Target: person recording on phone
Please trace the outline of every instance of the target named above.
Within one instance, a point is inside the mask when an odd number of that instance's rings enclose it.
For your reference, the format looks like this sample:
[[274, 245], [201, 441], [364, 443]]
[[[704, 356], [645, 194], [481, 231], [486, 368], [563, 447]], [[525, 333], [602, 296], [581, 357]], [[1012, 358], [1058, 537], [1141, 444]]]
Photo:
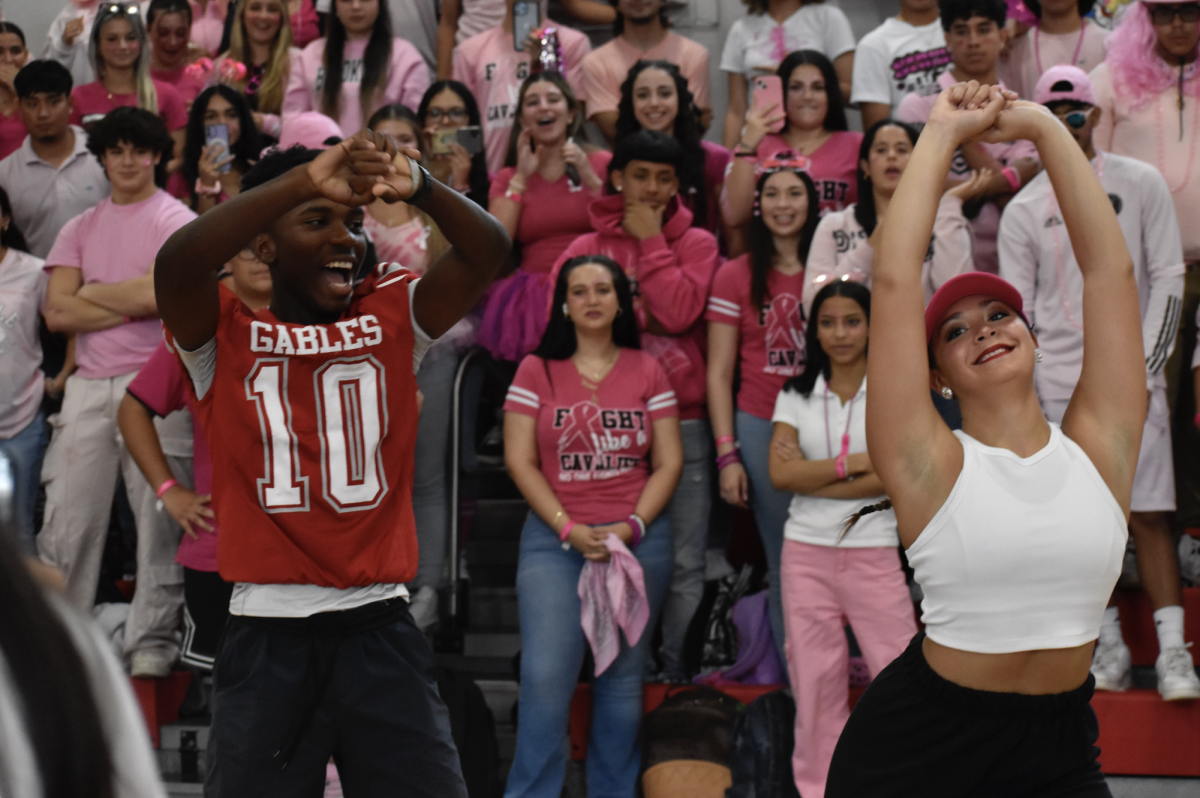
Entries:
[[254, 122], [252, 113], [243, 95], [229, 86], [221, 84], [209, 88], [200, 94], [190, 111], [182, 167], [168, 181], [167, 190], [200, 215], [239, 193], [241, 176], [256, 162], [261, 149], [259, 132]]
[[[547, 22], [538, 3], [527, 0], [507, 0], [503, 23], [462, 41], [453, 52], [453, 78], [467, 86], [473, 94], [485, 118], [484, 137], [489, 172], [498, 172], [505, 167], [510, 135], [520, 106], [512, 104], [521, 84], [538, 65], [535, 60], [542, 46], [535, 32]], [[574, 97], [581, 105], [586, 98], [581, 64], [592, 48], [586, 35], [568, 27], [554, 24], [565, 67], [562, 71]], [[539, 335], [530, 346], [536, 345]]]
[[[423, 151], [426, 156], [426, 166], [436, 179], [462, 193], [482, 207], [487, 208], [490, 179], [484, 147], [482, 122], [478, 104], [467, 86], [456, 80], [438, 80], [426, 91], [416, 112], [424, 135]], [[444, 138], [451, 133], [454, 137], [447, 142]]]

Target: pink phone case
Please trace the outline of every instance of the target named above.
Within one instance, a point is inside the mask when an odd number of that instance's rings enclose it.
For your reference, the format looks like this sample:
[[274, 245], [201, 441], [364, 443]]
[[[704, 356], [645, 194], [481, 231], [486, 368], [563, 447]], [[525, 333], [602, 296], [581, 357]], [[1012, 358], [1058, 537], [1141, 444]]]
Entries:
[[[776, 75], [755, 76], [752, 81], [753, 91], [753, 105], [757, 110], [775, 104], [774, 114], [784, 111], [782, 84], [781, 78]], [[784, 119], [767, 128], [772, 133], [778, 133], [783, 129]]]

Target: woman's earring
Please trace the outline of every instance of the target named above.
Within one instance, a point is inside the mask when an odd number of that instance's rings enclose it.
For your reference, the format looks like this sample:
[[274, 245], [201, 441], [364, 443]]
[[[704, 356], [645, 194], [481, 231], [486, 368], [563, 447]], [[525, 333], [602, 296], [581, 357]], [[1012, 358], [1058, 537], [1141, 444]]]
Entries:
[[949, 400], [953, 398], [953, 392], [948, 386], [944, 386], [940, 391], [940, 393], [944, 399]]
[[1035, 362], [1039, 363], [1043, 362], [1043, 355], [1040, 348], [1035, 348], [1034, 356], [1035, 358]]
[[620, 317], [623, 313], [623, 308], [619, 307], [617, 311], [616, 316]]
[[565, 301], [562, 305], [562, 310], [564, 318], [570, 319], [568, 305]]

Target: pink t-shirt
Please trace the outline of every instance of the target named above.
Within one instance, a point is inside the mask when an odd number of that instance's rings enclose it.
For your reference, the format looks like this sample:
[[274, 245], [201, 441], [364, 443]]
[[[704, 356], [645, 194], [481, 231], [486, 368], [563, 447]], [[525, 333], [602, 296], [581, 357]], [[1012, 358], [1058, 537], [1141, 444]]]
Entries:
[[[100, 80], [75, 87], [72, 92], [74, 106], [70, 119], [70, 123], [86, 127], [89, 126], [117, 107], [138, 107], [137, 93], [109, 95], [108, 90]], [[158, 95], [159, 113], [170, 132], [182, 129], [187, 125], [187, 111], [183, 99], [173, 86], [158, 80], [153, 80]]]
[[[821, 146], [808, 156], [811, 163], [808, 173], [815, 183], [820, 199], [821, 213], [840, 210], [857, 201], [857, 169], [859, 149], [862, 142], [863, 133], [848, 131], [835, 131]], [[757, 155], [760, 162], [782, 150], [792, 150], [791, 145], [780, 135], [768, 134], [758, 146]]]
[[385, 225], [374, 218], [368, 210], [364, 217], [364, 228], [368, 233], [375, 247], [378, 260], [382, 263], [397, 263], [421, 276], [428, 267], [428, 240], [432, 230], [420, 215], [406, 223], [392, 227]]
[[[565, 176], [550, 184], [535, 173], [529, 177], [523, 196], [522, 207], [515, 238], [522, 247], [520, 268], [532, 273], [548, 273], [561, 253], [578, 237], [593, 230], [588, 206], [597, 197], [585, 188], [573, 189]], [[494, 199], [504, 195], [516, 169], [509, 167], [500, 171], [491, 182], [489, 198]], [[588, 156], [592, 167], [598, 176], [605, 177], [612, 153], [597, 150]]]
[[[377, 92], [371, 107], [372, 112], [385, 105], [399, 103], [415, 110], [430, 83], [428, 69], [418, 50], [405, 39], [394, 38], [391, 61], [382, 91]], [[320, 111], [324, 76], [325, 38], [312, 42], [291, 59], [289, 80], [282, 108], [285, 125], [289, 116], [306, 111]], [[345, 42], [342, 70], [343, 78], [337, 122], [344, 136], [351, 136], [365, 125], [360, 106], [360, 90], [364, 55], [368, 40], [362, 39]]]
[[[187, 387], [188, 381], [182, 366], [164, 340], [160, 340], [158, 346], [126, 390], [153, 413], [161, 417], [187, 407], [192, 419], [194, 492], [201, 496], [212, 494], [212, 467], [211, 456], [200, 420], [197, 416], [194, 402]], [[193, 570], [217, 572], [217, 521], [211, 519], [212, 531], [194, 525], [197, 540], [183, 534], [177, 551], [176, 562]]]
[[42, 350], [39, 335], [39, 312], [44, 303], [47, 281], [41, 259], [10, 247], [0, 263], [0, 361], [3, 365], [0, 369], [0, 441], [11, 438], [28, 426], [37, 414], [44, 392], [44, 376], [41, 370]]
[[761, 310], [754, 306], [751, 297], [751, 256], [747, 254], [725, 263], [718, 270], [714, 279], [705, 317], [708, 322], [725, 324], [737, 327], [739, 335], [740, 388], [737, 397], [737, 408], [760, 418], [770, 419], [774, 411], [776, 398], [786, 380], [802, 373], [806, 360], [805, 336], [806, 322], [801, 303], [804, 285], [804, 271], [785, 276], [773, 268], [768, 271], [766, 296]]
[[1093, 142], [1098, 149], [1135, 158], [1157, 168], [1166, 180], [1174, 202], [1182, 240], [1184, 259], [1188, 263], [1200, 260], [1200, 225], [1195, 223], [1200, 216], [1200, 129], [1200, 99], [1196, 98], [1195, 81], [1200, 80], [1200, 72], [1193, 61], [1185, 70], [1184, 111], [1180, 114], [1178, 89], [1173, 85], [1140, 105], [1135, 105], [1132, 98], [1117, 90], [1108, 62], [1097, 67], [1090, 75], [1101, 117], [1093, 132]]
[[546, 361], [532, 354], [523, 358], [507, 394], [504, 411], [536, 417], [539, 458], [542, 472], [572, 520], [589, 525], [624, 521], [633, 511], [650, 474], [649, 461], [653, 432], [652, 421], [678, 415], [677, 401], [664, 372], [653, 357], [639, 350], [622, 349], [615, 364], [594, 392], [585, 388], [572, 359]]
[[[453, 78], [469, 86], [483, 114], [484, 137], [489, 172], [497, 172], [503, 168], [514, 118], [520, 85], [529, 73], [530, 59], [527, 53], [514, 51], [512, 36], [501, 27], [496, 27], [468, 39], [455, 48], [453, 60]], [[567, 68], [566, 78], [581, 103], [587, 99], [581, 64], [592, 48], [585, 34], [561, 25], [557, 29]]]
[[1002, 59], [998, 67], [1000, 78], [1012, 90], [1017, 92], [1022, 99], [1033, 101], [1036, 83], [1044, 71], [1055, 65], [1070, 64], [1088, 72], [1101, 63], [1105, 56], [1105, 40], [1110, 32], [1085, 17], [1081, 29], [1077, 32], [1061, 34], [1050, 34], [1042, 32], [1035, 26], [1024, 35], [1014, 38], [1006, 58]]
[[200, 75], [188, 73], [185, 67], [173, 70], [151, 70], [151, 76], [156, 81], [168, 84], [175, 88], [184, 102], [185, 106], [189, 109], [196, 98], [206, 87], [206, 78]]
[[590, 117], [601, 112], [616, 111], [620, 100], [620, 91], [631, 67], [639, 60], [658, 60], [667, 61], [678, 66], [699, 108], [710, 108], [709, 58], [707, 49], [698, 43], [668, 30], [666, 38], [651, 50], [643, 51], [619, 36], [593, 51], [582, 61], [583, 79], [588, 101], [587, 110]]
[[28, 134], [25, 126], [18, 111], [14, 110], [11, 116], [0, 115], [0, 161], [19, 149]]
[[[196, 214], [164, 191], [160, 190], [147, 199], [130, 205], [117, 205], [109, 198], [68, 221], [61, 230], [46, 260], [46, 269], [62, 266], [82, 269], [83, 284], [121, 282], [146, 274], [161, 247], [174, 232], [196, 218]], [[162, 339], [162, 324], [156, 317], [101, 331], [78, 334], [77, 341], [78, 376], [89, 379], [109, 378], [138, 371]]]

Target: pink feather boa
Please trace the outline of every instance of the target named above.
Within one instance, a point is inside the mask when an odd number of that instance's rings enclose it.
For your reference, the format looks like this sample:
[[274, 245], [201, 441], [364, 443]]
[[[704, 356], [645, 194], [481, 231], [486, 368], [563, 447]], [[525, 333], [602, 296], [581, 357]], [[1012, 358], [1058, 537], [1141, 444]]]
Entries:
[[[1124, 99], [1131, 99], [1134, 109], [1143, 107], [1164, 91], [1178, 84], [1179, 76], [1178, 65], [1169, 65], [1156, 53], [1157, 35], [1145, 3], [1136, 1], [1131, 4], [1118, 27], [1109, 37], [1106, 44], [1106, 57], [1117, 94]], [[1193, 73], [1185, 77], [1184, 92], [1190, 96], [1200, 98], [1200, 83]]]

